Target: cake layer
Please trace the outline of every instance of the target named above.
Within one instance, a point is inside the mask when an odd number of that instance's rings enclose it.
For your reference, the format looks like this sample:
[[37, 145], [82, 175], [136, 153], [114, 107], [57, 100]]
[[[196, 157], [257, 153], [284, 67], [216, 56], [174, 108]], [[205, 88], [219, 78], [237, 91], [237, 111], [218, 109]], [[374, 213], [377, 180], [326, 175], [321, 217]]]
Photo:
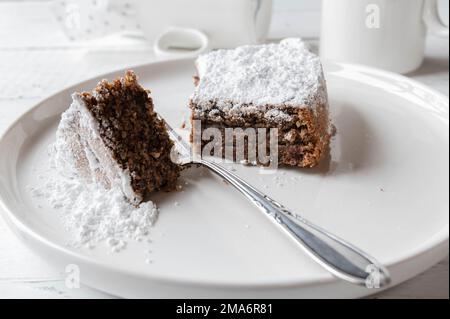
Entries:
[[299, 109], [291, 121], [287, 121], [283, 123], [277, 123], [262, 120], [254, 116], [248, 119], [238, 118], [234, 120], [226, 120], [222, 118], [198, 118], [192, 115], [192, 120], [197, 120], [201, 122], [202, 126], [207, 127], [216, 127], [220, 129], [229, 127], [232, 128], [268, 128], [275, 128], [278, 130], [280, 143], [295, 143], [296, 141], [314, 138], [318, 136], [326, 136], [329, 130], [328, 107], [326, 104], [318, 107], [315, 115], [310, 109]]
[[[271, 136], [276, 129], [277, 156], [278, 164], [285, 165], [303, 167], [312, 167], [316, 166], [327, 149], [331, 135], [328, 131], [328, 110], [326, 107], [318, 108], [319, 112], [317, 117], [313, 116], [310, 110], [306, 109], [300, 110], [302, 115], [295, 126], [288, 125], [276, 127], [247, 124], [243, 126], [230, 126], [214, 122], [200, 121], [200, 127], [192, 121], [192, 142], [197, 143], [200, 141], [201, 149], [205, 151], [205, 146], [211, 142], [205, 131], [212, 128], [220, 132], [221, 142], [213, 146], [218, 149], [214, 149], [215, 155], [238, 162], [243, 159], [247, 160], [252, 163], [255, 160], [248, 157], [249, 149], [256, 152], [253, 154], [258, 157], [258, 143], [264, 143], [265, 147], [265, 154], [262, 156], [270, 156]], [[236, 151], [237, 141], [243, 141], [244, 145], [243, 156], [237, 157]], [[233, 157], [229, 159], [229, 154], [224, 153], [227, 146], [232, 148]], [[245, 130], [255, 128], [251, 135]], [[262, 163], [257, 160], [255, 164], [267, 165], [267, 162]], [[262, 131], [257, 130], [262, 128], [266, 130]], [[212, 153], [203, 155], [214, 155]], [[233, 133], [226, 133], [226, 130]]]

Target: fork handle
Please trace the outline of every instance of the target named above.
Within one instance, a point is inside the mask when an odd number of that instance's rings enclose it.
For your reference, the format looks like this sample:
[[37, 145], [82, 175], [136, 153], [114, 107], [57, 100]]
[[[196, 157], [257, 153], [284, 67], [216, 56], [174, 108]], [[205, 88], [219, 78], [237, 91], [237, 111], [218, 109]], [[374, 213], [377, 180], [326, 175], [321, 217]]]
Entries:
[[202, 159], [199, 163], [208, 168], [221, 177], [236, 188], [287, 234], [299, 244], [310, 257], [335, 276], [351, 283], [371, 288], [380, 288], [389, 284], [390, 280], [389, 271], [372, 257], [371, 257], [357, 248], [306, 220], [300, 216], [294, 214], [277, 202], [266, 195], [265, 195], [233, 173], [216, 163]]

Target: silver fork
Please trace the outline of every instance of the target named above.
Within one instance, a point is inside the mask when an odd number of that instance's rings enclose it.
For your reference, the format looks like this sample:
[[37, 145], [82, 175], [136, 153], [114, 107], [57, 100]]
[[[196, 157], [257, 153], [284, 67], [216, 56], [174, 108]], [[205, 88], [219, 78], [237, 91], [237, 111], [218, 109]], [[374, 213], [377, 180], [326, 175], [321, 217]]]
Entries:
[[372, 257], [361, 250], [296, 214], [294, 214], [279, 203], [247, 183], [238, 176], [215, 162], [202, 158], [194, 158], [191, 146], [165, 122], [169, 134], [178, 147], [179, 161], [183, 165], [198, 164], [206, 167], [232, 185], [238, 190], [272, 221], [277, 226], [291, 238], [315, 261], [335, 276], [348, 282], [369, 288], [382, 288], [390, 283], [390, 276], [388, 270]]

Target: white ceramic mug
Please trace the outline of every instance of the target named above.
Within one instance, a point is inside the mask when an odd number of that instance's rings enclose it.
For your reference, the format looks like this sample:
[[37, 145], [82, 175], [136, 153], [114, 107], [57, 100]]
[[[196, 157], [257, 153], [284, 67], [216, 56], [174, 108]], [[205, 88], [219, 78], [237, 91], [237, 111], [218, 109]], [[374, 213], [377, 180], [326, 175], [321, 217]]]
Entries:
[[270, 24], [272, 8], [272, 0], [132, 0], [125, 1], [119, 0], [104, 0], [100, 1], [84, 0], [54, 0], [52, 4], [52, 10], [57, 20], [70, 39], [75, 40], [85, 40], [97, 38], [119, 32], [131, 33], [142, 32], [149, 41], [153, 43], [156, 55], [165, 58], [169, 57], [194, 56], [206, 51], [211, 48], [230, 48], [245, 44], [253, 44], [263, 42], [267, 35]]
[[321, 44], [320, 52], [322, 60], [331, 60], [368, 65], [399, 73], [408, 73], [418, 68], [422, 64], [424, 56], [425, 41], [427, 30], [436, 35], [448, 38], [449, 28], [443, 24], [439, 17], [437, 0], [323, 0], [322, 17]]
[[154, 42], [155, 53], [159, 56], [167, 57], [194, 56], [211, 48], [232, 48], [240, 45], [264, 42], [269, 29], [272, 9], [272, 0], [163, 0], [138, 0], [136, 13], [140, 25], [147, 39]]

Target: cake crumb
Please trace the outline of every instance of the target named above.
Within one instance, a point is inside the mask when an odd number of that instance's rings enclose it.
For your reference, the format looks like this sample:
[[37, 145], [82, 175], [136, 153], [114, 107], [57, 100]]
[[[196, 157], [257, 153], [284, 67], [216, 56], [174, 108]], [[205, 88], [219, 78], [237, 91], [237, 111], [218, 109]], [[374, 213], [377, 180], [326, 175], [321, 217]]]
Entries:
[[251, 163], [246, 159], [244, 159], [240, 161], [240, 165], [241, 164], [245, 166], [250, 166]]

